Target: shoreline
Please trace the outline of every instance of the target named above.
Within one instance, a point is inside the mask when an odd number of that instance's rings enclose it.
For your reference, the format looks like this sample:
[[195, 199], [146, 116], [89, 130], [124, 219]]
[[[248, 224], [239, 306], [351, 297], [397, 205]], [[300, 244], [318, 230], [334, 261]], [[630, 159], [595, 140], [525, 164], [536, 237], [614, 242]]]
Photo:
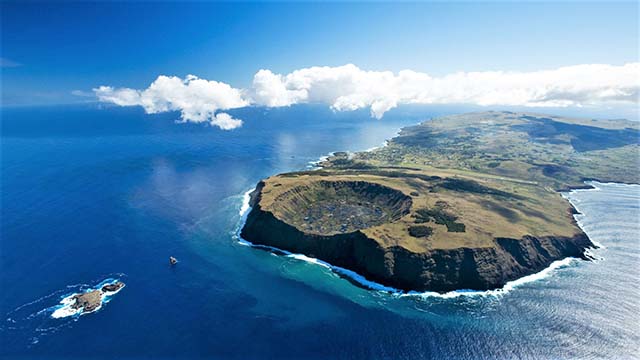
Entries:
[[82, 308], [74, 309], [71, 307], [75, 302], [74, 296], [86, 293], [90, 291], [99, 290], [105, 285], [113, 284], [119, 281], [119, 279], [107, 278], [96, 285], [80, 293], [73, 293], [69, 295], [63, 296], [58, 305], [49, 308], [53, 311], [50, 316], [55, 319], [59, 319], [69, 317], [81, 316], [99, 311], [106, 304], [110, 301], [112, 297], [122, 290], [127, 285], [124, 285], [115, 291], [108, 291], [100, 293], [100, 305], [96, 308], [94, 310], [85, 312]]
[[[496, 297], [504, 295], [523, 285], [550, 277], [557, 270], [572, 265], [579, 258], [569, 257], [554, 261], [547, 267], [535, 273], [507, 282], [500, 288], [482, 291], [462, 289], [441, 293], [429, 291], [425, 292], [411, 291], [406, 291], [383, 285], [367, 279], [363, 276], [353, 271], [301, 254], [294, 253], [274, 247], [254, 244], [242, 238], [240, 234], [251, 208], [249, 204], [250, 195], [255, 189], [250, 189], [243, 194], [242, 203], [239, 213], [241, 217], [234, 236], [239, 244], [257, 249], [269, 251], [275, 254], [289, 257], [328, 268], [339, 276], [348, 277], [347, 281], [354, 282], [363, 288], [399, 297], [413, 297], [428, 298], [433, 297], [447, 299], [462, 297]], [[564, 195], [576, 191], [600, 191], [598, 184], [633, 186], [640, 186], [636, 184], [628, 184], [612, 182], [602, 183], [592, 180], [586, 183], [592, 187], [583, 188], [562, 192], [563, 196], [575, 209], [579, 208]], [[594, 250], [606, 248], [603, 244], [593, 242], [598, 247], [587, 249], [589, 255], [597, 261], [597, 257], [592, 255]], [[572, 216], [580, 228], [584, 231], [583, 224], [577, 216], [584, 215], [580, 212]]]
[[[506, 282], [502, 287], [489, 290], [479, 290], [459, 289], [442, 293], [431, 291], [424, 292], [416, 291], [406, 291], [383, 285], [367, 279], [362, 275], [351, 270], [336, 266], [324, 261], [301, 254], [294, 253], [274, 247], [263, 245], [254, 244], [242, 238], [240, 234], [245, 224], [247, 216], [252, 208], [249, 203], [251, 194], [256, 188], [252, 188], [244, 193], [241, 207], [239, 213], [241, 217], [238, 227], [235, 232], [235, 236], [239, 244], [269, 251], [278, 255], [282, 255], [322, 266], [331, 270], [339, 276], [347, 277], [349, 282], [354, 282], [356, 286], [360, 286], [366, 289], [383, 292], [402, 297], [407, 296], [449, 298], [456, 298], [462, 296], [497, 296], [505, 294], [522, 285], [549, 277], [555, 270], [569, 266], [578, 258], [568, 257], [554, 261], [540, 271]], [[639, 185], [613, 182], [601, 182], [596, 179], [584, 179], [583, 185], [556, 190], [567, 200], [575, 212], [572, 216], [578, 227], [586, 234], [582, 223], [578, 217], [583, 215], [574, 203], [565, 195], [575, 191], [584, 191], [588, 190], [595, 191], [600, 190], [594, 183], [604, 184]], [[338, 151], [334, 151], [319, 157], [318, 161], [308, 163], [311, 170], [318, 170], [323, 168], [320, 164]], [[594, 246], [585, 249], [585, 254], [593, 260], [599, 260], [592, 251], [606, 247], [598, 242], [592, 242]], [[370, 152], [387, 146], [391, 139], [387, 139], [380, 145], [359, 152]], [[395, 132], [394, 138], [401, 133], [402, 128]]]

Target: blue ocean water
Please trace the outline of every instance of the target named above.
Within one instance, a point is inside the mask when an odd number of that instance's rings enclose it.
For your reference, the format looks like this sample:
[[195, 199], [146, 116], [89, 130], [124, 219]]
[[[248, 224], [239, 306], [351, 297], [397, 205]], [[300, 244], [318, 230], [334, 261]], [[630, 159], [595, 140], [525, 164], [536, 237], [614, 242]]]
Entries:
[[[591, 237], [605, 247], [594, 251], [595, 262], [575, 261], [534, 282], [526, 283], [503, 295], [448, 298], [409, 296], [402, 297], [363, 289], [321, 266], [241, 245], [235, 237], [244, 193], [262, 178], [280, 172], [302, 169], [330, 151], [365, 149], [380, 145], [401, 127], [457, 109], [394, 110], [381, 121], [371, 119], [367, 112], [334, 113], [319, 105], [276, 109], [243, 109], [233, 114], [245, 120], [244, 127], [228, 132], [200, 125], [174, 123], [178, 114], [146, 115], [139, 109], [86, 105], [51, 107], [2, 109], [1, 167], [0, 356], [4, 358], [310, 358], [434, 358], [445, 359], [508, 358], [634, 358], [640, 349], [640, 288], [640, 186], [597, 184], [598, 190], [578, 191], [566, 195], [582, 213], [578, 219]], [[54, 320], [50, 315], [64, 297], [116, 277], [128, 284], [96, 313]], [[181, 261], [174, 268], [168, 265], [169, 255]]]

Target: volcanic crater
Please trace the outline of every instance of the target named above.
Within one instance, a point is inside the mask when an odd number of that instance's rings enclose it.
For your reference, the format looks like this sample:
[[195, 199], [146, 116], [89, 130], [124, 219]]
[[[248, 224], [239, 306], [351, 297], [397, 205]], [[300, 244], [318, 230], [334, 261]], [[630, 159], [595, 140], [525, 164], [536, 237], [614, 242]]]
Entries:
[[322, 235], [332, 235], [342, 233], [349, 233], [398, 220], [409, 213], [412, 205], [411, 198], [400, 191], [383, 185], [364, 181], [337, 181], [319, 180], [296, 186], [276, 197], [271, 210], [280, 214], [280, 219], [302, 231]]

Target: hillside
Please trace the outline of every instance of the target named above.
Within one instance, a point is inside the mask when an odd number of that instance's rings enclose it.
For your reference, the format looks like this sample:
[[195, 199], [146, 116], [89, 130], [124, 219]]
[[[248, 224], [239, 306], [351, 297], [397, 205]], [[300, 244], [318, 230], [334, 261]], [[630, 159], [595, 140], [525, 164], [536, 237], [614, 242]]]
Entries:
[[584, 250], [593, 245], [572, 218], [573, 209], [558, 191], [573, 187], [583, 187], [585, 178], [605, 181], [638, 182], [638, 125], [624, 120], [579, 120], [528, 114], [487, 112], [467, 114], [431, 120], [405, 129], [385, 147], [368, 153], [337, 153], [322, 164], [322, 169], [276, 175], [261, 182], [252, 195], [252, 208], [241, 235], [249, 241], [311, 256], [355, 271], [372, 280], [404, 290], [449, 291], [459, 289], [489, 289], [502, 286], [505, 282], [539, 271], [554, 261], [567, 257], [584, 257]]

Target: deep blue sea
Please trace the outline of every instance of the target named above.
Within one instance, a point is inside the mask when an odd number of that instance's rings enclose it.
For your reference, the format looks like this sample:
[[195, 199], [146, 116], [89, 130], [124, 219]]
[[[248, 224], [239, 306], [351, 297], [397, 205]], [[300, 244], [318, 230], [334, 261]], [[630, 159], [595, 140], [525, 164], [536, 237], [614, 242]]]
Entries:
[[[145, 115], [141, 109], [89, 105], [1, 109], [0, 358], [226, 358], [479, 359], [488, 358], [513, 359], [634, 358], [640, 350], [640, 186], [596, 183], [597, 190], [576, 191], [566, 195], [582, 214], [577, 217], [589, 236], [604, 247], [594, 251], [596, 262], [575, 261], [506, 292], [490, 295], [446, 298], [423, 296], [401, 296], [363, 289], [322, 266], [242, 245], [235, 236], [241, 221], [243, 194], [263, 178], [280, 172], [303, 169], [330, 151], [363, 150], [380, 145], [401, 127], [458, 110], [393, 110], [382, 120], [371, 119], [366, 111], [335, 113], [321, 106], [300, 106], [278, 109], [244, 109], [233, 113], [246, 124], [233, 132], [196, 124], [175, 124], [178, 114]], [[55, 319], [50, 316], [64, 297], [109, 279], [121, 279], [127, 285], [96, 313]], [[175, 256], [180, 263], [170, 268], [168, 256]]]

